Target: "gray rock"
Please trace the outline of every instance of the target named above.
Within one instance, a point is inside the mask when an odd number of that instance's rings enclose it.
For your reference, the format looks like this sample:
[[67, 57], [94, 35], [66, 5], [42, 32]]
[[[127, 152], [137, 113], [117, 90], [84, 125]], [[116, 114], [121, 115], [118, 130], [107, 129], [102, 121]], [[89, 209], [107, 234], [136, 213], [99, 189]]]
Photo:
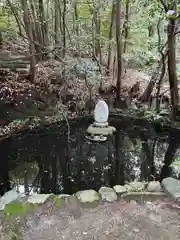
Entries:
[[130, 201], [134, 200], [134, 201], [142, 203], [143, 202], [147, 202], [161, 200], [162, 198], [163, 202], [166, 198], [168, 198], [167, 194], [163, 192], [127, 192], [129, 193], [125, 193], [121, 195], [121, 198], [126, 201]]
[[117, 194], [121, 194], [127, 192], [127, 190], [125, 186], [121, 185], [115, 185], [113, 188]]
[[69, 197], [71, 195], [67, 194], [61, 194], [57, 196], [59, 199], [65, 199]]
[[104, 136], [113, 135], [113, 134], [116, 130], [113, 126], [103, 127], [105, 128], [99, 127], [94, 127], [94, 125], [92, 124], [88, 127], [87, 131], [89, 134], [96, 135], [102, 135]]
[[115, 191], [114, 190], [114, 189], [107, 187], [101, 187], [99, 191], [99, 193], [101, 196], [102, 200], [105, 200], [109, 202], [116, 201], [117, 199], [117, 195]]
[[127, 192], [129, 193], [124, 193], [122, 196], [122, 198], [129, 196], [131, 197], [132, 195], [132, 197], [145, 196], [153, 196], [157, 197], [155, 196], [159, 197], [163, 196], [163, 197], [167, 196], [166, 193], [162, 192]]
[[137, 201], [133, 200], [130, 200], [130, 204], [133, 205], [137, 205]]
[[149, 182], [147, 187], [147, 191], [152, 192], [159, 192], [163, 191], [161, 185], [159, 181], [152, 181], [150, 182]]
[[31, 195], [29, 198], [28, 196], [27, 202], [34, 204], [41, 204], [45, 203], [52, 194], [35, 194]]
[[139, 182], [133, 181], [135, 182], [132, 182], [128, 184], [125, 185], [125, 186], [127, 190], [127, 192], [135, 192], [144, 191], [145, 189], [145, 187], [146, 183], [144, 182]]
[[170, 177], [163, 179], [162, 184], [162, 186], [166, 192], [172, 196], [176, 201], [177, 199], [179, 203], [180, 201], [180, 181], [171, 177]]
[[83, 191], [79, 191], [75, 194], [79, 201], [85, 203], [90, 203], [100, 200], [100, 195], [94, 190], [85, 190]]
[[16, 200], [21, 197], [21, 194], [19, 193], [14, 189], [12, 190], [11, 190], [4, 194], [0, 199], [0, 211], [4, 210], [5, 206], [11, 202]]
[[141, 231], [139, 228], [135, 228], [134, 227], [133, 232], [138, 233]]

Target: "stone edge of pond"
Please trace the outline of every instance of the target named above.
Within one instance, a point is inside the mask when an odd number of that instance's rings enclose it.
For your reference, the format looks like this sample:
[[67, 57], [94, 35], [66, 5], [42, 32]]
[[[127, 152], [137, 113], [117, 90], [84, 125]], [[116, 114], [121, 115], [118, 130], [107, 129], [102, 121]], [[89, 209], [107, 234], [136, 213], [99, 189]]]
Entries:
[[[174, 200], [179, 200], [180, 192], [180, 181], [176, 179], [172, 178], [166, 178], [161, 183], [157, 181], [145, 182], [132, 182], [128, 184], [124, 185], [116, 185], [112, 188], [104, 186], [100, 188], [98, 192], [92, 189], [86, 190], [82, 190], [77, 192], [72, 195], [66, 194], [61, 194], [57, 195], [51, 194], [35, 194], [28, 197], [22, 195], [15, 199], [16, 194], [13, 195], [14, 197], [13, 201], [11, 201], [4, 207], [4, 211], [0, 211], [3, 215], [0, 216], [7, 217], [3, 220], [2, 218], [2, 223], [7, 224], [6, 232], [5, 233], [1, 225], [1, 218], [0, 221], [0, 228], [8, 239], [15, 239], [13, 235], [19, 236], [20, 232], [19, 231], [20, 223], [19, 219], [23, 216], [27, 216], [29, 214], [36, 214], [40, 206], [47, 203], [50, 208], [54, 206], [57, 208], [61, 208], [61, 200], [65, 201], [71, 198], [71, 201], [77, 201], [82, 203], [81, 207], [95, 207], [99, 204], [103, 202], [113, 202], [117, 200], [130, 200], [131, 204], [137, 201], [134, 196], [139, 198], [148, 197], [147, 202], [152, 201], [148, 199], [153, 196], [157, 201], [161, 196], [163, 201], [164, 197], [174, 196]], [[10, 191], [5, 194], [7, 197], [8, 195]], [[3, 198], [4, 196], [0, 198], [0, 203]], [[176, 191], [175, 195], [172, 194]], [[48, 208], [46, 205], [46, 209]], [[0, 236], [1, 238], [1, 231]]]
[[179, 203], [180, 203], [180, 180], [170, 177], [163, 179], [161, 184], [164, 191], [174, 200]]
[[156, 181], [152, 181], [148, 183], [146, 182], [132, 182], [128, 184], [122, 185], [116, 185], [112, 188], [105, 186], [101, 187], [98, 192], [92, 189], [86, 190], [82, 190], [77, 192], [72, 195], [66, 194], [61, 194], [57, 195], [51, 194], [34, 194], [27, 197], [25, 195], [19, 194], [13, 190], [10, 191], [0, 198], [0, 211], [6, 213], [6, 215], [11, 214], [15, 211], [15, 213], [22, 210], [23, 212], [35, 207], [32, 206], [39, 206], [44, 204], [51, 199], [51, 201], [55, 201], [59, 206], [60, 199], [65, 199], [71, 196], [75, 196], [75, 197], [81, 204], [85, 203], [89, 204], [97, 202], [97, 203], [108, 202], [112, 202], [118, 200], [122, 200], [124, 199], [137, 197], [137, 198], [145, 196], [151, 197], [152, 196], [157, 198], [163, 196], [167, 196], [167, 194], [162, 190], [160, 182]]

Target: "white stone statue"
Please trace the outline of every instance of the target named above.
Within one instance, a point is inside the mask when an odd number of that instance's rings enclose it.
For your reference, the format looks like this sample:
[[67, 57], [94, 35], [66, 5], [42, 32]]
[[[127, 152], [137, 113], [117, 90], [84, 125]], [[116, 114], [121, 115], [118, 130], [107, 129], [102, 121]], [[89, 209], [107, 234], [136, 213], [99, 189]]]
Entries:
[[100, 102], [99, 100], [95, 107], [94, 113], [94, 117], [95, 123], [93, 123], [97, 126], [106, 126], [108, 125], [109, 109], [107, 104], [104, 100], [100, 100]]
[[94, 114], [94, 123], [89, 126], [87, 130], [87, 131], [90, 136], [88, 136], [86, 137], [92, 141], [106, 141], [108, 136], [109, 135], [113, 135], [113, 133], [117, 130], [113, 127], [108, 125], [109, 109], [107, 103], [103, 100], [99, 100], [95, 107]]

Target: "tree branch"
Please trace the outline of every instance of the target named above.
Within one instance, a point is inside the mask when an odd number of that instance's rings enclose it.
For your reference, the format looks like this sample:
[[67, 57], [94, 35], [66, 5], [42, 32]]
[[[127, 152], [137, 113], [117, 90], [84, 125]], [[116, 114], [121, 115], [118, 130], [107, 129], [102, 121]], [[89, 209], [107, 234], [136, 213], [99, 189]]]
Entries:
[[164, 0], [160, 0], [160, 1], [164, 8], [165, 12], [168, 12], [168, 8], [167, 5], [166, 5]]

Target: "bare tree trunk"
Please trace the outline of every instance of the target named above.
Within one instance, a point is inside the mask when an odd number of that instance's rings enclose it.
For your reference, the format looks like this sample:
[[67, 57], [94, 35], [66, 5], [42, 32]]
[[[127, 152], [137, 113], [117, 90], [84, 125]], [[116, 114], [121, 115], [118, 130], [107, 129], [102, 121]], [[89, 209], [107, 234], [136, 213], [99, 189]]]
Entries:
[[92, 30], [92, 52], [94, 56], [96, 56], [95, 43], [95, 36], [96, 38], [95, 29], [94, 14], [93, 8], [92, 10], [90, 7], [90, 11], [93, 16], [92, 19], [92, 24], [91, 22]]
[[122, 66], [122, 61], [121, 38], [121, 24], [120, 20], [121, 12], [121, 0], [116, 0], [116, 36], [117, 52], [117, 81], [116, 88], [117, 86], [116, 100], [116, 104], [118, 105], [120, 101], [121, 82]]
[[28, 7], [27, 0], [21, 0], [21, 3], [23, 11], [23, 18], [25, 26], [26, 33], [28, 37], [29, 43], [29, 47], [30, 55], [32, 55], [31, 60], [30, 70], [29, 74], [30, 78], [30, 81], [33, 82], [35, 81], [35, 76], [36, 70], [35, 65], [36, 67], [36, 57], [32, 54], [35, 54], [35, 45], [33, 41], [33, 37], [32, 22], [31, 15], [29, 11], [28, 12]]
[[2, 31], [0, 31], [0, 49], [1, 49], [3, 44], [3, 40]]
[[109, 42], [108, 55], [107, 68], [110, 72], [111, 67], [112, 57], [112, 45], [111, 41], [113, 37], [113, 28], [115, 19], [116, 7], [114, 0], [113, 2], [111, 16], [111, 20], [109, 28]]
[[96, 35], [95, 37], [96, 41], [95, 46], [96, 52], [96, 56], [98, 56], [100, 60], [101, 65], [102, 63], [101, 48], [100, 40], [101, 32], [101, 26], [100, 13], [100, 9], [98, 9], [95, 16], [95, 21]]
[[59, 18], [60, 30], [61, 36], [63, 36], [63, 27], [62, 18], [63, 16], [62, 15], [61, 4], [60, 0], [57, 0], [58, 4], [59, 15], [60, 17], [59, 16], [60, 20]]
[[35, 48], [37, 53], [41, 53], [36, 57], [39, 61], [43, 60], [47, 58], [47, 54], [43, 54], [46, 50], [46, 49], [48, 46], [48, 30], [47, 21], [45, 15], [44, 5], [43, 0], [37, 0], [39, 1], [31, 0], [30, 2], [30, 6], [32, 14], [33, 19], [32, 24], [32, 29], [33, 37], [34, 41], [38, 43], [39, 44], [35, 44]]
[[[162, 64], [164, 64], [164, 62], [167, 56], [167, 51], [165, 51], [165, 52], [162, 56], [161, 60], [160, 60], [156, 69], [156, 70], [152, 76], [150, 81], [143, 93], [139, 98], [139, 99], [141, 102], [145, 102], [148, 101], [151, 94], [158, 78], [160, 70], [164, 70], [162, 68]], [[162, 77], [160, 74], [160, 78]]]
[[[54, 40], [56, 49], [59, 45], [60, 39], [60, 17], [59, 6], [58, 1], [60, 0], [55, 0], [55, 6], [54, 4], [55, 8], [55, 18], [54, 22], [55, 20], [54, 24], [55, 38]], [[56, 56], [55, 58], [57, 58]]]
[[160, 17], [158, 21], [157, 26], [158, 42], [158, 50], [161, 55], [162, 63], [161, 73], [159, 81], [157, 84], [156, 89], [157, 90], [156, 93], [156, 111], [159, 112], [160, 110], [160, 103], [159, 99], [160, 97], [160, 93], [161, 87], [163, 80], [166, 70], [166, 66], [167, 50], [164, 54], [162, 47], [161, 46], [161, 38], [160, 25], [162, 18]]
[[[38, 14], [36, 11], [36, 6], [34, 1], [31, 1], [30, 8], [31, 6], [32, 18], [33, 18], [32, 25], [32, 30], [33, 40], [38, 43], [43, 44], [42, 37], [41, 33], [40, 24], [37, 18], [37, 14]], [[37, 44], [35, 44], [35, 49], [37, 53], [42, 53], [43, 51], [42, 47]], [[41, 61], [43, 58], [43, 56], [42, 55], [38, 55], [36, 58], [37, 61]]]
[[46, 48], [48, 45], [48, 27], [45, 15], [44, 4], [43, 5], [43, 0], [39, 0], [39, 16], [41, 29], [43, 40], [43, 44]]
[[78, 5], [77, 7], [78, 3], [76, 1], [74, 4], [74, 9], [75, 23], [75, 31], [77, 36], [79, 36], [79, 28], [78, 19], [79, 21], [78, 16]]
[[66, 51], [66, 0], [63, 0], [63, 5], [64, 3], [63, 10], [63, 17], [62, 15], [63, 21], [63, 49], [62, 54], [63, 52], [63, 59], [65, 57]]
[[126, 0], [125, 15], [124, 30], [124, 42], [123, 53], [127, 52], [126, 51], [127, 45], [127, 41], [129, 34], [129, 9], [130, 5], [129, 7], [130, 0]]
[[177, 115], [179, 98], [178, 91], [177, 77], [176, 66], [176, 62], [175, 43], [175, 39], [174, 35], [176, 26], [175, 25], [175, 20], [169, 20], [167, 32], [168, 32], [168, 70], [170, 89], [171, 98], [172, 110], [172, 115], [174, 119]]

